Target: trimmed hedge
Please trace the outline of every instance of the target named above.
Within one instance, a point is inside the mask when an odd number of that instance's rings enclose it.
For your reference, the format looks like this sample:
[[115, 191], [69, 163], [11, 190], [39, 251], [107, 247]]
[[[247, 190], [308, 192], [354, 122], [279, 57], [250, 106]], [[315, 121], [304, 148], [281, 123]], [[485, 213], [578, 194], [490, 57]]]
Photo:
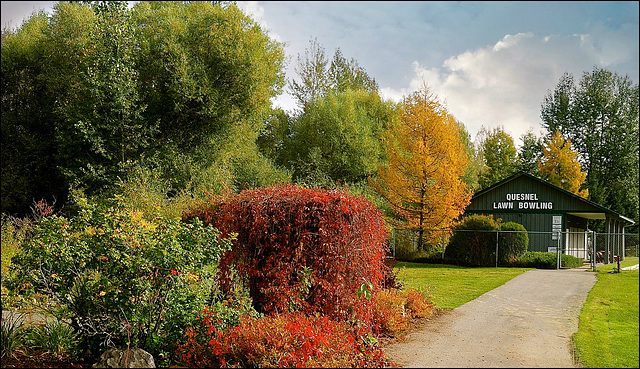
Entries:
[[473, 214], [464, 218], [452, 228], [454, 232], [450, 239], [449, 243], [445, 249], [445, 262], [465, 266], [495, 266], [496, 231], [499, 231], [499, 224], [490, 216]]
[[[509, 263], [510, 266], [543, 269], [556, 269], [557, 265], [557, 253], [541, 252], [526, 252], [526, 253]], [[562, 266], [571, 268], [583, 266], [584, 262], [584, 259], [564, 254], [561, 257]]]
[[500, 225], [500, 231], [498, 239], [498, 260], [500, 265], [508, 265], [510, 261], [514, 260], [523, 255], [527, 252], [529, 241], [528, 233], [524, 226], [515, 222], [508, 222]]

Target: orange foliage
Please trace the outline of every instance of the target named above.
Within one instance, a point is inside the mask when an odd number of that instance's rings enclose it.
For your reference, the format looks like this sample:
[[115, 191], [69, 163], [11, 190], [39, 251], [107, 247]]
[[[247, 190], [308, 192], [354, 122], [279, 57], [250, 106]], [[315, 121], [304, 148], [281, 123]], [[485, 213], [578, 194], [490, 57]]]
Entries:
[[399, 121], [386, 132], [385, 141], [388, 164], [379, 168], [380, 179], [371, 181], [375, 190], [386, 198], [398, 216], [406, 220], [410, 228], [431, 229], [448, 228], [470, 202], [471, 193], [467, 186], [461, 179], [465, 173], [468, 161], [455, 120], [441, 103], [425, 88], [405, 99]]
[[186, 334], [188, 342], [179, 346], [176, 352], [184, 364], [190, 367], [260, 367], [268, 368], [301, 367], [387, 367], [388, 363], [383, 351], [376, 345], [368, 345], [349, 323], [335, 321], [323, 316], [307, 316], [300, 311], [257, 318], [242, 316], [238, 325], [223, 331], [216, 329], [212, 314], [208, 313], [203, 322], [202, 327], [189, 328]]
[[386, 289], [378, 292], [373, 298], [372, 316], [371, 320], [374, 333], [396, 337], [400, 336], [408, 331], [411, 327], [411, 319], [416, 318], [425, 318], [431, 316], [434, 310], [434, 306], [430, 299], [415, 289], [402, 290], [390, 289]]
[[581, 166], [577, 159], [578, 153], [571, 149], [571, 141], [563, 138], [558, 129], [553, 136], [543, 147], [543, 156], [538, 164], [538, 169], [540, 173], [547, 177], [548, 181], [555, 185], [584, 198], [588, 197], [588, 189], [579, 190], [586, 178], [586, 173], [581, 171]]

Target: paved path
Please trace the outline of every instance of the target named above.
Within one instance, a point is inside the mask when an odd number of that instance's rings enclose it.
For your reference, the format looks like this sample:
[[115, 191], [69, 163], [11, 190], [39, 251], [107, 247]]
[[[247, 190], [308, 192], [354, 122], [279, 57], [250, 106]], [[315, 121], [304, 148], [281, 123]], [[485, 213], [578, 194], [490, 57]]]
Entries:
[[583, 268], [562, 270], [530, 270], [516, 277], [505, 284], [457, 308], [451, 310], [429, 322], [421, 329], [408, 335], [404, 341], [388, 346], [385, 351], [391, 360], [405, 367], [535, 367], [541, 368], [575, 367], [570, 344], [571, 336], [577, 331], [579, 314], [589, 292], [596, 282], [595, 274]]

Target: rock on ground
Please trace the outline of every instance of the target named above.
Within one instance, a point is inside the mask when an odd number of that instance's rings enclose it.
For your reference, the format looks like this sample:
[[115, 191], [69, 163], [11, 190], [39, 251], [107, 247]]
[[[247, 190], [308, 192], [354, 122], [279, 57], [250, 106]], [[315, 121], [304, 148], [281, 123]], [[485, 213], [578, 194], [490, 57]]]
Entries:
[[127, 356], [127, 349], [122, 349], [112, 348], [102, 354], [99, 361], [91, 366], [94, 368], [155, 368], [153, 356], [144, 350], [138, 348], [130, 349]]

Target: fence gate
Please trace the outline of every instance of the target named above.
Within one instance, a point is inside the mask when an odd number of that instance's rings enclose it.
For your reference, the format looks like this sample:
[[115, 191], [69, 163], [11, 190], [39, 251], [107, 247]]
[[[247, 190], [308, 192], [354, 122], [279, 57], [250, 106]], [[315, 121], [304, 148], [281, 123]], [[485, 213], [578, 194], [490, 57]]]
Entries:
[[621, 261], [628, 257], [638, 257], [639, 233], [597, 233], [593, 232], [592, 238], [594, 243], [593, 248], [593, 252], [595, 255], [595, 262], [607, 264], [617, 262], [619, 256]]

